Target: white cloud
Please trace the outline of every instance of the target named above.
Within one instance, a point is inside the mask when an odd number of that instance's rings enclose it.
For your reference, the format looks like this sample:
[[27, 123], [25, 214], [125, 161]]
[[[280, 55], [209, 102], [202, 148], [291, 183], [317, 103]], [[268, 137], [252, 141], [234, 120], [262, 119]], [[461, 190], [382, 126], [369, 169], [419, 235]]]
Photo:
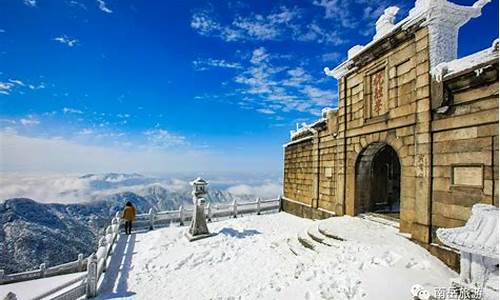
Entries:
[[240, 196], [247, 195], [256, 195], [262, 198], [274, 198], [281, 194], [282, 194], [282, 186], [278, 184], [272, 183], [267, 183], [260, 185], [253, 185], [241, 184], [230, 187], [227, 190], [227, 192]]
[[17, 85], [21, 86], [25, 86], [25, 85], [21, 80], [17, 80], [9, 79], [9, 83], [10, 82]]
[[[374, 31], [374, 23], [387, 7], [393, 2], [385, 0], [376, 1], [366, 0], [314, 0], [312, 4], [324, 8], [324, 18], [334, 21], [342, 27], [350, 29], [356, 28], [359, 33], [363, 35], [368, 35]], [[408, 1], [401, 1], [398, 5], [405, 9], [409, 5]], [[362, 10], [362, 14], [358, 13]]]
[[273, 110], [265, 108], [259, 108], [261, 109], [257, 109], [256, 111], [261, 113], [264, 114], [269, 114], [267, 115], [275, 114], [275, 112]]
[[35, 126], [39, 124], [41, 122], [32, 116], [28, 116], [27, 118], [22, 118], [18, 121], [24, 126]]
[[[221, 35], [223, 30], [221, 25], [213, 19], [208, 12], [198, 12], [193, 15], [191, 21], [191, 27], [197, 30], [198, 33], [202, 35], [207, 36], [214, 34]], [[227, 40], [234, 40], [229, 38], [229, 36], [225, 36], [224, 39]]]
[[21, 172], [25, 174], [30, 172], [84, 173], [122, 172], [131, 173], [159, 173], [190, 172], [199, 174], [205, 172], [241, 171], [252, 172], [265, 170], [270, 171], [278, 168], [281, 162], [270, 156], [258, 155], [254, 156], [244, 153], [213, 152], [206, 150], [192, 150], [188, 149], [176, 150], [170, 150], [154, 148], [120, 147], [86, 145], [65, 139], [58, 139], [38, 137], [30, 137], [21, 135], [9, 130], [2, 130], [0, 134], [0, 164], [3, 172]]
[[269, 15], [253, 14], [247, 17], [237, 17], [231, 24], [245, 36], [250, 39], [263, 40], [272, 40], [279, 39], [292, 21], [299, 16], [298, 10], [291, 10], [285, 7], [281, 7], [279, 12], [270, 14]]
[[151, 129], [143, 133], [147, 139], [153, 147], [159, 147], [161, 148], [173, 146], [186, 145], [187, 141], [185, 137], [180, 135], [174, 134], [166, 130], [162, 129]]
[[57, 37], [53, 39], [53, 40], [61, 43], [66, 45], [70, 47], [74, 47], [74, 46], [78, 45], [79, 41], [77, 39], [71, 38], [66, 35], [62, 35], [62, 36]]
[[[65, 175], [48, 175], [42, 176], [26, 175], [2, 174], [0, 176], [2, 183], [2, 188], [0, 191], [0, 201], [11, 198], [20, 197], [24, 197], [43, 202], [57, 202], [61, 203], [74, 202], [79, 202], [80, 198], [75, 198], [75, 191], [88, 191], [89, 186], [87, 181], [81, 180], [78, 177]], [[64, 196], [68, 194], [68, 198]]]
[[0, 94], [9, 95], [11, 91], [14, 86], [14, 84], [10, 82], [1, 82], [0, 80]]
[[309, 42], [325, 43], [329, 43], [335, 45], [335, 46], [343, 44], [347, 41], [341, 37], [336, 31], [328, 31], [320, 27], [317, 23], [313, 23], [306, 26], [307, 29], [303, 32], [296, 33], [296, 39], [300, 41]]
[[321, 57], [323, 62], [337, 62], [341, 57], [342, 56], [341, 53], [337, 52], [330, 52], [323, 54]]
[[106, 13], [113, 13], [113, 11], [107, 7], [107, 5], [104, 0], [97, 0], [98, 6], [98, 8], [102, 11]]
[[72, 0], [67, 3], [71, 6], [78, 7], [82, 9], [87, 10], [87, 9], [86, 5], [77, 1], [73, 0]]
[[309, 113], [315, 115], [319, 115], [322, 108], [326, 106], [332, 106], [337, 99], [336, 90], [324, 89], [317, 86], [317, 81], [301, 67], [290, 67], [276, 64], [274, 61], [274, 56], [267, 52], [265, 48], [261, 47], [254, 50], [250, 59], [250, 65], [240, 74], [235, 77], [234, 81], [240, 84], [245, 88], [240, 91], [245, 97], [239, 100], [241, 108], [247, 108], [251, 107], [261, 113], [270, 113], [269, 109], [274, 112], [279, 111], [287, 112], [296, 111]]
[[32, 7], [36, 7], [37, 5], [37, 0], [24, 0], [23, 3], [27, 6]]
[[16, 88], [20, 88], [19, 93], [24, 93], [25, 89], [28, 89], [32, 90], [41, 89], [45, 88], [45, 87], [44, 83], [39, 84], [41, 85], [35, 86], [31, 84], [28, 84], [18, 79], [9, 79], [6, 81], [0, 81], [0, 94], [6, 95], [10, 95], [11, 92]]
[[85, 128], [83, 129], [76, 134], [81, 135], [90, 135], [94, 133], [94, 131], [93, 130], [88, 128]]
[[79, 110], [74, 108], [64, 107], [62, 110], [64, 114], [83, 114], [83, 111]]
[[222, 68], [235, 69], [240, 69], [242, 68], [241, 64], [234, 62], [229, 62], [223, 59], [219, 59], [207, 58], [209, 59], [201, 60], [201, 59], [193, 61], [193, 67], [198, 71], [203, 71], [207, 70], [212, 67]]
[[191, 21], [191, 27], [197, 31], [200, 35], [213, 37], [217, 37], [228, 42], [249, 40], [264, 41], [289, 40], [323, 43], [331, 43], [338, 45], [345, 42], [333, 31], [326, 30], [315, 23], [310, 25], [302, 20], [301, 10], [297, 8], [288, 8], [282, 5], [279, 9], [267, 14], [261, 14], [251, 13], [245, 16], [240, 15], [236, 15], [230, 23], [226, 24], [220, 23], [214, 16], [214, 11], [199, 11], [193, 14]]

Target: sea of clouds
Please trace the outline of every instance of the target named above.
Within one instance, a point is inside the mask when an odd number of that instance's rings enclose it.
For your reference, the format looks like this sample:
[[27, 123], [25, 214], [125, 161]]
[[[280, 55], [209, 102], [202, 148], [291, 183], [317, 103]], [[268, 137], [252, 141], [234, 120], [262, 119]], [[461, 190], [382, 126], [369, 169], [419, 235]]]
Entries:
[[[78, 203], [94, 201], [105, 196], [121, 192], [138, 192], [151, 185], [160, 185], [171, 192], [184, 192], [191, 190], [190, 180], [196, 176], [144, 176], [137, 174], [121, 174], [109, 173], [92, 175], [74, 174], [27, 175], [23, 174], [0, 174], [0, 202], [13, 198], [27, 198], [46, 203]], [[256, 176], [247, 175], [239, 176], [221, 176], [205, 177], [209, 182], [209, 188], [228, 192], [237, 196], [248, 195], [264, 198], [272, 198], [282, 193], [281, 181], [275, 177], [264, 178]]]

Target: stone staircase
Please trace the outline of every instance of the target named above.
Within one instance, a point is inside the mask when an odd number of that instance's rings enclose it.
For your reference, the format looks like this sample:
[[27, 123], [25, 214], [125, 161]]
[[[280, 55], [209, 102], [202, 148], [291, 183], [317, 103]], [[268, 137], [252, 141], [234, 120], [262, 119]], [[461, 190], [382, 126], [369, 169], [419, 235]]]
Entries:
[[[336, 235], [330, 231], [325, 230], [325, 225], [328, 219], [324, 220], [319, 220], [314, 222], [307, 228], [297, 234], [295, 238], [288, 238], [287, 243], [288, 247], [293, 254], [302, 258], [310, 259], [314, 259], [315, 255], [320, 252], [329, 251], [329, 248], [339, 248], [345, 240], [344, 238]], [[381, 225], [399, 229], [399, 223], [394, 219], [385, 217], [378, 214], [363, 214], [356, 217], [358, 218]], [[403, 234], [399, 234], [407, 238], [409, 238]]]
[[321, 229], [321, 221], [315, 221], [314, 223], [304, 230], [298, 233], [296, 237], [288, 239], [287, 243], [290, 250], [294, 255], [303, 257], [313, 259], [316, 253], [327, 251], [331, 247], [339, 247], [343, 239], [327, 233]]

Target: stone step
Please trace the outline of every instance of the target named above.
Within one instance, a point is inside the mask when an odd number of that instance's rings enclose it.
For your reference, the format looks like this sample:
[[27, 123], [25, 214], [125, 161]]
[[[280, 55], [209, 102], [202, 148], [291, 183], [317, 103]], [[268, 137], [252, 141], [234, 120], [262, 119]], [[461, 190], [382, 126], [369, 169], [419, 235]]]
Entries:
[[297, 234], [297, 238], [300, 243], [304, 247], [306, 248], [317, 252], [317, 249], [319, 245], [318, 242], [315, 241], [308, 235], [307, 230], [303, 230], [305, 231], [300, 232]]
[[345, 241], [346, 240], [342, 238], [331, 233], [329, 233], [323, 229], [322, 230], [322, 226], [321, 222], [318, 226], [318, 231], [323, 235], [329, 238], [339, 242]]
[[309, 227], [307, 231], [307, 233], [311, 239], [312, 239], [317, 242], [327, 246], [330, 247], [338, 247], [339, 245], [338, 246], [339, 241], [328, 237], [322, 234], [318, 229], [319, 224], [315, 224], [315, 225]]
[[363, 214], [360, 214], [358, 217], [384, 225], [393, 227], [399, 229], [399, 222], [398, 220], [393, 218], [387, 217], [381, 214], [371, 213], [367, 213]]
[[313, 257], [314, 251], [304, 247], [298, 240], [298, 239], [293, 238], [289, 238], [288, 237], [287, 242], [288, 247], [293, 254], [298, 257], [304, 257], [310, 259], [314, 258]]

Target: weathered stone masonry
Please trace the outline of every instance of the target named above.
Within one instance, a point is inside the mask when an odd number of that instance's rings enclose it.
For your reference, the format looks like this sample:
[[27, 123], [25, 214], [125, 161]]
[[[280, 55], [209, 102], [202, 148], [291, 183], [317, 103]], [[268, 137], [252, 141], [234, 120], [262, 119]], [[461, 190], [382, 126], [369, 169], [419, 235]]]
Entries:
[[[457, 255], [432, 245], [438, 244], [435, 234], [436, 228], [462, 226], [469, 217], [472, 205], [479, 202], [498, 205], [498, 49], [493, 48], [482, 51], [488, 55], [476, 55], [480, 63], [467, 64], [467, 58], [446, 65], [451, 53], [433, 53], [437, 29], [423, 17], [412, 17], [394, 26], [389, 32], [349, 57], [348, 61], [329, 72], [338, 77], [338, 110], [324, 110], [323, 118], [295, 132], [290, 143], [284, 146], [284, 210], [308, 218], [322, 218], [338, 215], [356, 215], [370, 210], [379, 199], [372, 195], [380, 188], [379, 175], [373, 176], [374, 157], [383, 149], [393, 149], [397, 155], [397, 164], [387, 166], [400, 172], [394, 175], [393, 194], [399, 193], [400, 232], [411, 234], [412, 239], [427, 247], [451, 266], [457, 266]], [[445, 9], [463, 9], [456, 5]], [[417, 0], [415, 11], [420, 6]]]

